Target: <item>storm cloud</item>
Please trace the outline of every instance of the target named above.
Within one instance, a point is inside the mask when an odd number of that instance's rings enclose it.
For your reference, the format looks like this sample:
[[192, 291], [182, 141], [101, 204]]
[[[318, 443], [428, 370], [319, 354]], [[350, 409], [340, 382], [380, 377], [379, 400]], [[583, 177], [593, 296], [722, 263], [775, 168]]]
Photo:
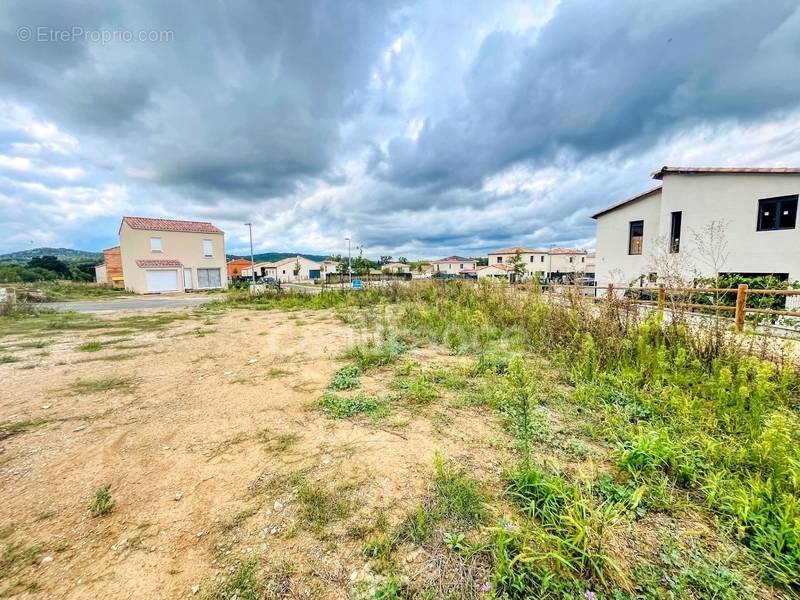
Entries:
[[[259, 249], [336, 253], [347, 234], [365, 245], [365, 252], [413, 256], [478, 253], [508, 243], [593, 245], [592, 211], [649, 186], [648, 173], [664, 164], [797, 165], [800, 158], [800, 10], [795, 2], [737, 2], [555, 1], [478, 3], [339, 1], [197, 3], [185, 0], [173, 2], [4, 2], [0, 7], [0, 216], [7, 233], [0, 241], [0, 252], [43, 244], [95, 248], [113, 243], [118, 219], [125, 214], [211, 219], [227, 231], [229, 251], [245, 249], [244, 221], [254, 222]], [[163, 33], [157, 41], [36, 38], [77, 28], [84, 32]]]

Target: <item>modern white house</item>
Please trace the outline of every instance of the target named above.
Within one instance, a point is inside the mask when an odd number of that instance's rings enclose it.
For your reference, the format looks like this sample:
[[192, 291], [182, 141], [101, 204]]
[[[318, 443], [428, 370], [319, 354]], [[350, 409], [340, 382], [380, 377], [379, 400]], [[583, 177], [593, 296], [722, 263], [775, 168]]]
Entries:
[[476, 269], [477, 265], [477, 260], [466, 258], [458, 256], [451, 256], [437, 260], [431, 261], [432, 270], [432, 274], [441, 273], [454, 275], [461, 274], [462, 271], [471, 271]]
[[[316, 280], [321, 278], [321, 263], [299, 255], [294, 257], [290, 257], [274, 262], [264, 262], [256, 263], [253, 267], [257, 277], [270, 277], [282, 282], [299, 282], [303, 281]], [[246, 268], [241, 270], [244, 277], [251, 276], [251, 270]]]
[[726, 273], [747, 276], [772, 275], [793, 281], [800, 279], [800, 233], [796, 227], [798, 196], [800, 192], [800, 168], [758, 168], [670, 167], [666, 166], [651, 175], [662, 184], [592, 215], [597, 222], [597, 284], [665, 281], [678, 276], [684, 281]]
[[488, 254], [488, 265], [493, 266], [508, 265], [518, 253], [525, 267], [526, 276], [546, 277], [552, 279], [571, 278], [577, 275], [594, 276], [593, 254], [584, 249], [557, 247], [546, 249], [529, 248], [521, 246], [499, 249]]

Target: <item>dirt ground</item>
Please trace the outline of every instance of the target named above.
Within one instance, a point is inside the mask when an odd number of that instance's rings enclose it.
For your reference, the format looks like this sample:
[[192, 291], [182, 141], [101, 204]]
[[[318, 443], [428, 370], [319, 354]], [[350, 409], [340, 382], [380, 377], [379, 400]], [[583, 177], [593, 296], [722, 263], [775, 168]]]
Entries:
[[[332, 312], [228, 311], [171, 323], [161, 330], [130, 332], [129, 356], [105, 361], [118, 350], [78, 351], [80, 343], [104, 338], [102, 330], [50, 332], [43, 338], [18, 335], [0, 338], [4, 348], [44, 338], [44, 349], [15, 347], [16, 362], [0, 365], [0, 423], [31, 422], [33, 426], [0, 442], [0, 520], [5, 551], [0, 592], [19, 598], [185, 598], [201, 595], [209, 584], [227, 573], [238, 557], [258, 556], [260, 563], [294, 570], [286, 597], [346, 598], [354, 580], [363, 576], [366, 563], [356, 531], [369, 529], [379, 518], [395, 524], [426, 494], [435, 451], [466, 463], [477, 478], [492, 478], [501, 471], [506, 441], [496, 416], [486, 409], [434, 405], [417, 414], [403, 412], [381, 423], [331, 418], [308, 406], [318, 399], [343, 361], [338, 358], [343, 348], [373, 334], [344, 325]], [[303, 527], [292, 477], [313, 481], [327, 489], [347, 489], [357, 507], [350, 516], [320, 532]], [[134, 377], [128, 389], [77, 392], [69, 386], [80, 379]], [[112, 513], [94, 518], [88, 509], [96, 490], [109, 483], [116, 507]], [[390, 369], [376, 370], [362, 380], [365, 392], [383, 392], [392, 376]], [[424, 364], [457, 360], [428, 348], [414, 350], [411, 356]]]

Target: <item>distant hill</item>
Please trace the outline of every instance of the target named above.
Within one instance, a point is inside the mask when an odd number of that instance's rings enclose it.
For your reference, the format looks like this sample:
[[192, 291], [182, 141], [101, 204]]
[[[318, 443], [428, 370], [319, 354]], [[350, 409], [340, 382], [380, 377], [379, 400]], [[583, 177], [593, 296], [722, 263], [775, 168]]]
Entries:
[[[286, 258], [295, 257], [299, 255], [314, 261], [321, 261], [328, 257], [325, 255], [319, 255], [299, 253], [266, 252], [268, 253], [259, 253], [254, 255], [255, 262], [275, 262]], [[228, 260], [235, 258], [243, 258], [250, 259], [250, 255], [243, 255], [239, 254], [235, 255], [228, 254], [227, 257]]]
[[58, 248], [42, 247], [14, 252], [0, 255], [0, 262], [26, 262], [34, 257], [49, 256], [56, 256], [59, 260], [67, 261], [102, 260], [102, 253], [64, 248]]

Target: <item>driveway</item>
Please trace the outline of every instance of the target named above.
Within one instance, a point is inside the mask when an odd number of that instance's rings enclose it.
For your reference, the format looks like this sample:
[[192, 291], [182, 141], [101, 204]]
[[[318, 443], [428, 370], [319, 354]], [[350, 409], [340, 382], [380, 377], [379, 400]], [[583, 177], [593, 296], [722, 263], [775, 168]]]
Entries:
[[163, 310], [170, 309], [189, 308], [199, 306], [212, 300], [214, 296], [194, 295], [189, 295], [185, 295], [130, 297], [105, 300], [87, 301], [51, 302], [40, 304], [45, 308], [86, 313], [95, 313], [150, 309], [159, 309]]

